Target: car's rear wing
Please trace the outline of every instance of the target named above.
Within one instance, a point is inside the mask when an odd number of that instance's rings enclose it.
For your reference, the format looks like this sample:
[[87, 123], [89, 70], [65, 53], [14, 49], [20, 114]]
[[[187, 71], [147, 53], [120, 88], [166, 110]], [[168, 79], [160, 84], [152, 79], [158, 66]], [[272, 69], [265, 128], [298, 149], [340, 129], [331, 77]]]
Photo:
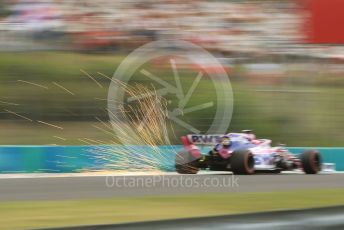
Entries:
[[196, 145], [214, 145], [220, 142], [223, 135], [216, 135], [218, 134], [212, 135], [204, 135], [194, 134], [190, 134], [188, 135], [180, 137], [185, 150], [187, 151], [196, 159], [200, 158], [202, 154], [201, 153], [199, 149]]
[[[184, 136], [184, 141], [182, 140], [183, 142], [186, 141], [185, 138], [186, 138], [188, 142], [189, 144], [202, 145], [214, 145], [220, 142], [223, 135], [224, 134], [210, 134], [206, 135], [194, 134], [191, 134]], [[182, 138], [183, 140], [183, 137]]]

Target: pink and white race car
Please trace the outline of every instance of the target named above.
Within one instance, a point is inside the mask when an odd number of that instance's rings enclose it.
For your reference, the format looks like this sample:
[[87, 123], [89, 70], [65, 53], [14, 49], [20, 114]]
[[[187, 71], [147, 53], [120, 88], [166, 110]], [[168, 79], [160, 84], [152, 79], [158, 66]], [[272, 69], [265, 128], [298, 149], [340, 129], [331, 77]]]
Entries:
[[[244, 130], [240, 133], [231, 133], [224, 135], [200, 135], [194, 134], [181, 137], [183, 148], [176, 156], [175, 163], [176, 171], [181, 174], [195, 174], [201, 169], [207, 169], [217, 171], [231, 171], [235, 174], [252, 174], [256, 172], [264, 172], [279, 173], [282, 171], [289, 171], [299, 169], [303, 170], [307, 174], [317, 174], [321, 169], [321, 154], [316, 150], [308, 150], [298, 155], [293, 154], [287, 150], [284, 146], [280, 146], [272, 147], [270, 139], [257, 139], [251, 130]], [[213, 145], [214, 147], [207, 153], [202, 153], [200, 149], [197, 145]]]

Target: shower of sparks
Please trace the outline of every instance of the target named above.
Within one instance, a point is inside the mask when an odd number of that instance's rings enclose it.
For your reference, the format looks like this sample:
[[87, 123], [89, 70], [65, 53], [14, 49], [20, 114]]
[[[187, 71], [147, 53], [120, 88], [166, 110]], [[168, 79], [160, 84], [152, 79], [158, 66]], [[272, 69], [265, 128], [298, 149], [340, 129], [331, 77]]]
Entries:
[[[116, 100], [111, 100], [103, 98], [98, 98], [96, 97], [93, 99], [101, 101], [115, 102], [116, 102]], [[117, 102], [117, 103], [118, 103], [119, 102]]]
[[55, 82], [52, 82], [52, 83], [63, 90], [72, 95], [76, 95], [75, 94], [61, 85]]
[[92, 143], [83, 139], [84, 138], [78, 138], [77, 140], [88, 145], [92, 145]]
[[20, 82], [32, 85], [42, 88], [46, 89], [50, 89], [48, 87], [35, 83], [27, 81], [22, 80], [18, 80], [16, 81]]
[[110, 131], [108, 131], [102, 128], [97, 126], [98, 125], [93, 125], [91, 126], [103, 132], [104, 133], [105, 133], [115, 138], [116, 138], [116, 136], [113, 132], [112, 134], [112, 130]]
[[102, 123], [104, 126], [111, 130], [112, 130], [112, 129], [111, 125], [108, 124], [101, 120], [100, 118], [96, 117], [95, 118], [95, 119]]
[[100, 72], [97, 72], [98, 74], [102, 76], [115, 83], [116, 85], [117, 81], [116, 83], [113, 79], [106, 75]]
[[9, 110], [4, 109], [6, 110], [5, 111], [12, 114], [24, 119], [29, 121], [32, 122], [33, 120], [28, 118], [24, 116]]
[[20, 104], [12, 103], [13, 102], [0, 101], [0, 103], [9, 105], [13, 105], [17, 106]]
[[79, 138], [78, 140], [84, 142], [84, 143], [93, 144], [102, 145], [106, 145], [109, 144], [103, 141], [97, 140], [96, 140], [88, 138]]
[[[131, 144], [144, 144], [156, 146], [157, 145], [170, 144], [167, 133], [166, 122], [167, 113], [166, 102], [156, 94], [151, 94], [151, 95], [137, 101], [136, 105], [123, 106], [122, 104], [119, 108], [119, 115], [114, 118], [111, 123], [114, 128], [117, 127], [116, 131], [120, 130], [121, 135], [119, 135], [119, 138]], [[134, 96], [138, 94], [146, 94], [152, 91], [142, 85], [137, 84], [134, 86], [130, 86], [120, 83], [123, 90], [130, 96]], [[129, 122], [123, 122], [123, 118], [128, 121]]]
[[58, 136], [53, 136], [53, 137], [61, 140], [66, 141], [68, 139]]
[[47, 125], [55, 128], [60, 129], [62, 130], [63, 128], [59, 126], [49, 123], [38, 120], [36, 121], [39, 122], [39, 123]]
[[93, 81], [101, 88], [103, 88], [103, 86], [93, 77], [88, 73], [85, 71], [81, 69], [79, 70], [83, 73]]
[[[90, 138], [79, 138], [78, 140], [89, 145], [102, 144], [94, 147], [90, 151], [91, 156], [95, 157], [100, 164], [104, 164], [106, 169], [125, 170], [145, 170], [155, 171], [160, 170], [166, 157], [160, 146], [163, 145], [169, 150], [176, 151], [169, 141], [168, 134], [167, 116], [168, 112], [166, 106], [166, 101], [156, 93], [152, 93], [152, 90], [142, 85], [138, 84], [131, 86], [117, 80], [110, 80], [117, 84], [121, 90], [123, 90], [128, 97], [135, 97], [142, 94], [149, 95], [143, 98], [139, 98], [132, 104], [120, 104], [115, 112], [108, 110], [111, 120], [109, 124], [96, 117], [95, 118], [107, 128], [103, 128], [95, 125], [91, 125], [114, 139], [105, 146], [103, 141], [88, 139]], [[115, 130], [115, 135], [112, 131]]]

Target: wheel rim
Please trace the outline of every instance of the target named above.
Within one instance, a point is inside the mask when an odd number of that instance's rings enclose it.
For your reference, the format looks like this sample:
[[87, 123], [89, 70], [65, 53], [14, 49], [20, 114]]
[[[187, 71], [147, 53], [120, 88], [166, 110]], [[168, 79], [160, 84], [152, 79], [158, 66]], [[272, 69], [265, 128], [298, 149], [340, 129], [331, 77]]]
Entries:
[[246, 168], [246, 172], [250, 174], [251, 173], [253, 173], [254, 169], [254, 158], [252, 154], [253, 153], [249, 153], [247, 156], [247, 159], [245, 163]]
[[320, 159], [319, 155], [315, 153], [313, 156], [313, 166], [314, 170], [319, 171], [320, 167]]

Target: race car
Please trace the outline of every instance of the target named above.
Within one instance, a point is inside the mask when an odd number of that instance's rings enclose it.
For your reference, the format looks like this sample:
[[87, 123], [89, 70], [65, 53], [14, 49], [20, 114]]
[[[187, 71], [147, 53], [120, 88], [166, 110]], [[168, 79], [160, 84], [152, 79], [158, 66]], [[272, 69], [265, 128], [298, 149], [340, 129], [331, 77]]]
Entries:
[[[290, 171], [299, 169], [308, 174], [317, 174], [321, 169], [321, 154], [316, 150], [307, 150], [297, 156], [288, 151], [285, 146], [281, 145], [274, 147], [271, 146], [271, 140], [267, 139], [257, 139], [252, 130], [244, 130], [240, 133], [229, 133], [225, 135], [187, 135], [180, 138], [183, 144], [183, 149], [176, 154], [175, 165], [177, 172], [181, 174], [195, 174], [201, 169], [207, 169], [215, 171], [231, 171], [235, 174], [253, 174], [258, 172], [273, 173], [279, 173], [282, 171]], [[200, 148], [195, 145], [215, 145], [208, 153], [202, 153]]]

